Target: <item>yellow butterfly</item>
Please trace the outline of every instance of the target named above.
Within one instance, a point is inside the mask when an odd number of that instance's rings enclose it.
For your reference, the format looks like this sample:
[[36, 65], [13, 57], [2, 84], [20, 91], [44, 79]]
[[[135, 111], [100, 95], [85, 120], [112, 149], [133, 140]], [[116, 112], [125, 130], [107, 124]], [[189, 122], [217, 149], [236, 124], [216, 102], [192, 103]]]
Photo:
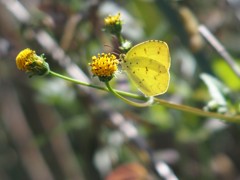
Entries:
[[165, 42], [156, 40], [149, 40], [151, 41], [146, 41], [136, 45], [129, 50], [126, 55], [121, 58], [122, 60], [121, 67], [122, 65], [122, 70], [126, 71], [129, 77], [136, 85], [141, 92], [147, 96], [154, 96], [162, 94], [166, 92], [168, 88], [170, 79], [170, 75], [169, 70], [171, 62], [169, 50], [168, 46]]

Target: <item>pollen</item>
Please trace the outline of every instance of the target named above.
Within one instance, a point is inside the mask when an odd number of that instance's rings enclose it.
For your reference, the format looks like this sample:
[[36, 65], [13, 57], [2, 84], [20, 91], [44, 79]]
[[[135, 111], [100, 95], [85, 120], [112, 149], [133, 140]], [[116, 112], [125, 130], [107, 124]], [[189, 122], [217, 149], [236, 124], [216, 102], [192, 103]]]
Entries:
[[94, 76], [103, 77], [112, 77], [117, 70], [118, 70], [118, 66], [119, 62], [115, 55], [110, 53], [107, 54], [103, 53], [102, 54], [98, 54], [98, 56], [93, 56], [92, 59], [92, 63], [89, 63], [90, 67], [91, 65], [91, 70]]
[[27, 48], [23, 50], [17, 55], [16, 60], [16, 64], [18, 69], [20, 70], [27, 71], [25, 72], [29, 71], [29, 68], [28, 68], [31, 63], [34, 62], [35, 57], [36, 55], [35, 51], [32, 50], [28, 48]]

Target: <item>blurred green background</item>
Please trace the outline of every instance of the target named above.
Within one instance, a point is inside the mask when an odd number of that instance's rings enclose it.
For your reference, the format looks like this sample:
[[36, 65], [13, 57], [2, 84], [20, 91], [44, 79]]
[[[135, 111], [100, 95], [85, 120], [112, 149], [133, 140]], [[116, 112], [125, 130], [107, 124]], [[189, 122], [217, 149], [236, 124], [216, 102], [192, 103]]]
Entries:
[[[92, 56], [98, 53], [114, 51], [118, 45], [116, 39], [104, 31], [103, 18], [110, 14], [114, 15], [121, 11], [123, 23], [123, 36], [134, 44], [151, 39], [158, 39], [167, 42], [170, 49], [172, 62], [170, 71], [171, 75], [170, 87], [167, 93], [158, 97], [177, 103], [224, 113], [239, 113], [240, 109], [239, 98], [240, 82], [238, 77], [214, 48], [206, 42], [199, 30], [200, 24], [205, 25], [224, 46], [234, 58], [235, 62], [239, 64], [240, 30], [240, 2], [232, 0], [214, 0], [210, 1], [184, 0], [142, 0], [120, 1], [92, 0], [87, 1], [79, 0], [0, 0], [0, 180], [48, 180], [52, 179], [63, 180], [77, 180], [82, 179], [91, 180], [106, 179], [110, 180], [169, 179], [173, 177], [181, 179], [238, 179], [240, 175], [240, 142], [238, 138], [240, 131], [239, 125], [170, 109], [163, 106], [153, 106], [146, 108], [138, 108], [129, 106], [109, 93], [82, 87], [50, 76], [29, 78], [25, 73], [18, 70], [15, 64], [15, 58], [19, 51], [27, 47], [35, 50], [39, 54], [44, 53], [52, 70], [90, 83], [102, 85], [97, 78], [92, 77], [88, 65]], [[124, 73], [119, 73], [113, 81], [115, 88], [131, 92], [138, 92], [131, 84]], [[157, 167], [159, 163], [164, 164], [170, 171]]]

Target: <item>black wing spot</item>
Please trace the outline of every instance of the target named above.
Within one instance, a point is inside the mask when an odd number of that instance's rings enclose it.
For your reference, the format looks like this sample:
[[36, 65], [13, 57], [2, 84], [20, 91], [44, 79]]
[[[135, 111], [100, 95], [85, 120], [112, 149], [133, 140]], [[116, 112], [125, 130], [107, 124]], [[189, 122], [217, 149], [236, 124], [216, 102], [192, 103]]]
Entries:
[[147, 52], [146, 48], [145, 47], [144, 49], [145, 55]]

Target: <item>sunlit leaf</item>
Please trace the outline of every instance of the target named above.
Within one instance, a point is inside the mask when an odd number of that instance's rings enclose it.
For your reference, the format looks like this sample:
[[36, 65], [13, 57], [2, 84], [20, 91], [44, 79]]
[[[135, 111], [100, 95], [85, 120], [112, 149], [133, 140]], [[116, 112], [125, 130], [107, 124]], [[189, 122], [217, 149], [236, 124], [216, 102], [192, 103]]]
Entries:
[[229, 89], [222, 83], [219, 80], [212, 76], [204, 73], [200, 75], [200, 77], [204, 82], [207, 85], [210, 95], [215, 102], [220, 105], [226, 105], [226, 100], [224, 96], [225, 95], [229, 92]]
[[240, 89], [240, 80], [230, 67], [223, 61], [221, 60], [219, 60], [215, 62], [213, 66], [214, 70], [216, 73], [229, 87], [230, 88], [234, 90]]

